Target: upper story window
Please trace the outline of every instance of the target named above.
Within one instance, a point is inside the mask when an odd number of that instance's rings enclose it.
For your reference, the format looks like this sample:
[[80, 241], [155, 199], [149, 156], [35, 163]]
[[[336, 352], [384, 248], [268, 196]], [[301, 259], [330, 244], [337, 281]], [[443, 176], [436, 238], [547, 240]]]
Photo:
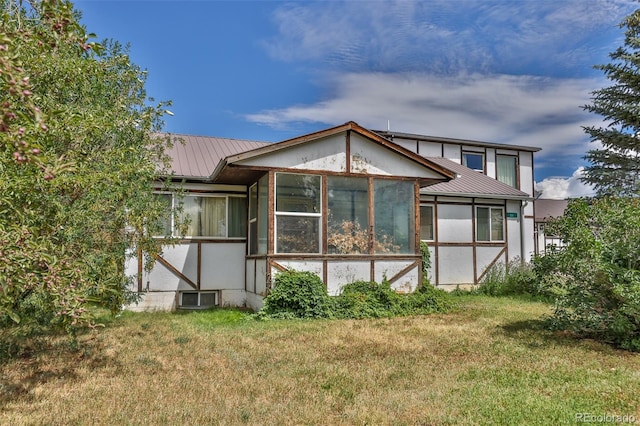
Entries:
[[504, 209], [501, 207], [476, 207], [476, 240], [485, 242], [504, 241]]
[[518, 188], [518, 175], [517, 170], [518, 166], [517, 157], [509, 155], [496, 155], [496, 176], [497, 180], [515, 188]]
[[484, 173], [485, 169], [484, 164], [485, 166], [484, 154], [480, 153], [464, 152], [462, 154], [462, 164], [467, 167], [476, 171]]
[[164, 235], [170, 235], [178, 237], [205, 238], [246, 238], [246, 197], [242, 196], [208, 194], [179, 196], [166, 193], [156, 195], [166, 204], [168, 212], [172, 211], [175, 206], [181, 206], [178, 220], [184, 224], [184, 234], [180, 233], [175, 225], [173, 215], [167, 214], [163, 221]]

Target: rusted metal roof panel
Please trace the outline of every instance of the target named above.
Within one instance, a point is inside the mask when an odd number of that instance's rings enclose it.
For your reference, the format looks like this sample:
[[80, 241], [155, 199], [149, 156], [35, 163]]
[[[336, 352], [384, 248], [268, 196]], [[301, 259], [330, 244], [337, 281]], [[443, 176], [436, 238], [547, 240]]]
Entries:
[[449, 181], [436, 184], [422, 189], [420, 193], [432, 195], [452, 195], [489, 198], [487, 197], [519, 199], [531, 199], [532, 197], [526, 193], [485, 175], [481, 172], [475, 171], [450, 160], [440, 157], [427, 157], [428, 159], [444, 168], [451, 170], [457, 174], [456, 178]]

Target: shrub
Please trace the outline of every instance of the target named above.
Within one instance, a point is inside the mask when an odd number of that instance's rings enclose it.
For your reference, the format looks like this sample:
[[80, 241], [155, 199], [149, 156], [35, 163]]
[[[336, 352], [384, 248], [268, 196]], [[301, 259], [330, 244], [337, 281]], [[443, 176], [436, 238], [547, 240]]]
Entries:
[[551, 258], [543, 257], [534, 257], [530, 263], [524, 263], [517, 259], [512, 260], [506, 263], [499, 263], [492, 266], [487, 270], [477, 290], [478, 293], [493, 296], [514, 296], [519, 295], [530, 296], [539, 300], [552, 301], [557, 293], [557, 289], [558, 277], [552, 273], [554, 263]]
[[310, 272], [290, 270], [276, 274], [273, 288], [265, 299], [261, 314], [272, 317], [291, 318], [322, 318], [330, 316], [330, 300], [325, 285], [318, 276]]
[[258, 314], [257, 318], [333, 318], [352, 319], [375, 318], [446, 312], [452, 307], [451, 299], [447, 293], [432, 286], [426, 281], [412, 294], [399, 294], [385, 281], [381, 283], [365, 281], [358, 281], [345, 285], [339, 295], [334, 297], [328, 296], [326, 289], [320, 278], [309, 272], [287, 271], [277, 274], [273, 291], [265, 298], [263, 307]]
[[608, 198], [571, 200], [564, 216], [553, 224], [553, 232], [568, 244], [550, 258], [552, 270], [561, 280], [556, 279], [563, 291], [558, 297], [554, 313], [548, 322], [549, 328], [568, 330], [579, 336], [599, 339], [629, 350], [640, 351], [640, 198]]

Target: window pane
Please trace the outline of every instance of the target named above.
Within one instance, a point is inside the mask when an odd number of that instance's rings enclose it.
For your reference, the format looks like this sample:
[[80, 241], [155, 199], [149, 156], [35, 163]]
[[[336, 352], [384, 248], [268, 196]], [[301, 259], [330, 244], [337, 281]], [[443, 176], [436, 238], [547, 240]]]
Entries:
[[504, 225], [503, 210], [500, 208], [492, 208], [491, 211], [491, 241], [500, 241], [504, 240], [503, 229], [504, 229]]
[[421, 240], [434, 240], [433, 215], [433, 206], [420, 206], [420, 236]]
[[276, 227], [277, 231], [276, 242], [276, 251], [279, 253], [320, 253], [319, 217], [289, 216], [283, 216], [281, 215], [276, 217]]
[[320, 204], [320, 176], [312, 175], [276, 173], [276, 211], [281, 212], [320, 213], [321, 209]]
[[414, 186], [412, 182], [375, 179], [374, 184], [374, 203], [375, 231], [374, 252], [379, 253], [413, 253], [415, 249], [415, 217], [414, 213], [415, 203]]
[[257, 246], [257, 254], [266, 254], [267, 252], [268, 215], [268, 186], [269, 182], [268, 175], [264, 175], [258, 182], [258, 204], [257, 233], [258, 237]]
[[463, 165], [471, 169], [478, 171], [484, 172], [484, 154], [468, 153], [463, 153]]
[[246, 209], [247, 200], [245, 198], [237, 197], [228, 197], [229, 207], [229, 230], [228, 237], [246, 237], [247, 210]]
[[510, 156], [506, 156], [498, 155], [496, 158], [497, 164], [497, 180], [511, 186], [515, 188], [517, 187], [517, 169], [516, 171], [517, 164], [516, 157]]
[[489, 214], [489, 208], [478, 207], [476, 211], [476, 229], [477, 241], [490, 241], [490, 228], [489, 223], [490, 219]]
[[336, 177], [328, 177], [328, 234], [327, 238], [328, 252], [332, 254], [365, 254], [369, 253], [368, 179], [364, 178]]
[[185, 236], [226, 237], [226, 199], [219, 197], [211, 197], [185, 196], [182, 201], [183, 206], [183, 210], [181, 218], [183, 221], [188, 218], [189, 222]]
[[161, 203], [163, 210], [163, 214], [161, 218], [159, 218], [156, 229], [152, 230], [154, 235], [163, 236], [171, 236], [172, 232], [172, 194], [154, 194], [154, 196], [159, 203]]
[[257, 184], [251, 186], [249, 192], [249, 218], [254, 220], [257, 216], [258, 192], [257, 188]]

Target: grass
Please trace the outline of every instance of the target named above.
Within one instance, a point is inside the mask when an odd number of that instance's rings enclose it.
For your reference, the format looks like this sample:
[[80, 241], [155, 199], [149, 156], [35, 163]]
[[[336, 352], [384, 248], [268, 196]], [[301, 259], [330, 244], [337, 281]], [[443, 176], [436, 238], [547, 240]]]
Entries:
[[0, 424], [154, 424], [395, 424], [400, 425], [463, 424], [575, 424], [576, 414], [640, 416], [637, 396], [640, 391], [640, 356], [591, 341], [574, 340], [569, 336], [541, 330], [538, 319], [550, 310], [546, 304], [513, 299], [463, 296], [455, 313], [373, 320], [248, 321], [244, 312], [228, 310], [182, 313], [126, 313], [98, 333], [83, 335], [81, 350], [68, 350], [63, 340], [50, 339], [46, 345], [0, 365]]

